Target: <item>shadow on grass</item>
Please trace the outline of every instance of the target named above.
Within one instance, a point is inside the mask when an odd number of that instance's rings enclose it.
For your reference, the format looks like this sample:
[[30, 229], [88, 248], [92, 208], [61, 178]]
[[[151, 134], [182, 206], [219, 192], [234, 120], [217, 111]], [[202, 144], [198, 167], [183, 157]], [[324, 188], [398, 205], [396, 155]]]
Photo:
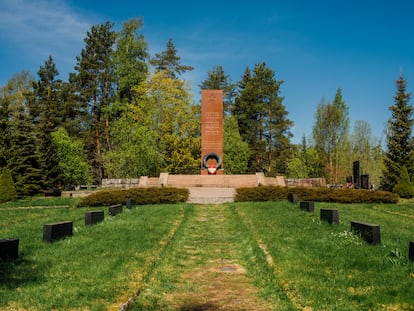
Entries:
[[46, 263], [42, 263], [41, 267], [37, 262], [29, 260], [20, 257], [15, 260], [0, 260], [0, 287], [11, 289], [16, 289], [24, 284], [33, 283], [39, 283], [44, 281], [44, 272], [50, 262]]

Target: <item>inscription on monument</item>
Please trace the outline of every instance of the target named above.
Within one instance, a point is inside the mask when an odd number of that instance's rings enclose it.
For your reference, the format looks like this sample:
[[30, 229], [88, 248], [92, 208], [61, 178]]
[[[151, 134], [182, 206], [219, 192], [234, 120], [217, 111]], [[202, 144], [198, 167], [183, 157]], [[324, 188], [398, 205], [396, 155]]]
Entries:
[[202, 174], [207, 174], [207, 168], [204, 166], [219, 166], [215, 172], [215, 174], [222, 174], [223, 144], [223, 94], [222, 90], [202, 90], [202, 119], [201, 154], [203, 162], [202, 167]]

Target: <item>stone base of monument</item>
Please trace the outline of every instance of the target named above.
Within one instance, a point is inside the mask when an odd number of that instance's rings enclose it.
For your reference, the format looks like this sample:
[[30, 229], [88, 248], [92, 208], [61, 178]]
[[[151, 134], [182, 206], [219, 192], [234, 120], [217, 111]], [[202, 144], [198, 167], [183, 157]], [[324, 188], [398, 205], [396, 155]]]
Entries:
[[213, 174], [211, 173], [209, 173], [208, 169], [202, 169], [201, 171], [201, 175], [224, 175], [224, 170], [220, 169], [216, 170]]

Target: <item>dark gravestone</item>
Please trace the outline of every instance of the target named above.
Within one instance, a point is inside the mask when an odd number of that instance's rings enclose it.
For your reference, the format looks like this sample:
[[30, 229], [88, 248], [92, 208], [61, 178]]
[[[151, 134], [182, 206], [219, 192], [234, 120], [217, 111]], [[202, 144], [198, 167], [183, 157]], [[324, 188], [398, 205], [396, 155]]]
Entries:
[[297, 195], [295, 194], [289, 193], [288, 196], [288, 201], [292, 203], [295, 203], [295, 205], [298, 201]]
[[336, 209], [322, 209], [324, 208], [320, 209], [320, 219], [324, 221], [326, 221], [331, 224], [339, 224], [339, 211]]
[[409, 244], [409, 259], [412, 261], [414, 261], [414, 241], [410, 241]]
[[85, 225], [87, 226], [95, 224], [100, 222], [104, 220], [104, 211], [89, 211], [85, 213]]
[[114, 216], [120, 213], [122, 213], [122, 204], [118, 204], [114, 205], [111, 205], [109, 208], [109, 215]]
[[133, 207], [131, 206], [135, 203], [130, 199], [126, 199], [126, 207], [129, 209]]
[[63, 194], [62, 193], [61, 189], [57, 188], [52, 188], [54, 189], [46, 190], [44, 192], [45, 197], [59, 197]]
[[0, 239], [0, 258], [4, 260], [8, 260], [9, 259], [13, 260], [18, 258], [18, 251], [19, 239], [13, 238], [8, 238], [4, 239]]
[[364, 189], [368, 189], [370, 188], [369, 175], [365, 174], [366, 175], [362, 175], [360, 176], [361, 188]]
[[360, 188], [360, 162], [358, 161], [354, 161], [353, 164], [353, 176], [354, 184], [356, 188]]
[[381, 243], [380, 234], [380, 226], [376, 224], [372, 224], [363, 222], [355, 221], [351, 221], [351, 230], [360, 235], [362, 239], [371, 244], [376, 245]]
[[300, 209], [304, 210], [308, 212], [314, 212], [314, 202], [312, 201], [301, 201], [300, 204]]
[[72, 236], [73, 225], [73, 221], [66, 221], [64, 222], [60, 222], [56, 223], [46, 224], [43, 227], [43, 241], [51, 243], [52, 242], [63, 238], [67, 236]]

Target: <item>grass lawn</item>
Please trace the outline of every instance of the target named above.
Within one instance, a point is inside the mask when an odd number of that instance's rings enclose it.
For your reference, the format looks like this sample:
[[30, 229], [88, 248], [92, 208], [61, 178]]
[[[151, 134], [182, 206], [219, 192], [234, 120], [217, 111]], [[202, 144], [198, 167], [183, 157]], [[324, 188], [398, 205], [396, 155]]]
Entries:
[[[414, 310], [414, 263], [408, 260], [408, 245], [414, 238], [414, 205], [346, 204], [315, 203], [315, 213], [301, 211], [297, 205], [286, 202], [237, 203], [219, 205], [151, 205], [134, 207], [114, 217], [108, 216], [107, 207], [87, 209], [71, 207], [76, 201], [54, 201], [36, 202], [36, 206], [70, 206], [49, 208], [23, 209], [17, 204], [10, 206], [0, 205], [0, 238], [20, 237], [19, 258], [16, 262], [0, 262], [0, 310], [118, 310], [121, 304], [134, 297], [131, 310], [243, 310], [358, 310]], [[42, 224], [68, 220], [74, 221], [74, 236], [51, 244], [42, 241]], [[350, 232], [351, 219], [379, 224], [381, 228], [381, 245], [373, 246], [364, 242]], [[335, 208], [339, 209], [340, 225], [331, 225], [319, 219], [319, 208]], [[105, 221], [85, 228], [83, 215], [89, 210], [105, 210]], [[33, 202], [20, 205], [35, 206]]]
[[[19, 210], [0, 210], [0, 238], [13, 237], [20, 239], [20, 260], [14, 263], [0, 262], [0, 310], [66, 310], [70, 309], [101, 310], [116, 309], [133, 294], [159, 257], [163, 247], [160, 243], [169, 237], [170, 230], [183, 215], [183, 206], [159, 206], [139, 206], [130, 210], [124, 209], [123, 213], [113, 217], [109, 216], [106, 207], [104, 221], [96, 225], [84, 227], [84, 215], [86, 210], [99, 210], [99, 208], [89, 209], [63, 208]], [[51, 244], [42, 241], [43, 224], [71, 220], [74, 224], [74, 236]]]

